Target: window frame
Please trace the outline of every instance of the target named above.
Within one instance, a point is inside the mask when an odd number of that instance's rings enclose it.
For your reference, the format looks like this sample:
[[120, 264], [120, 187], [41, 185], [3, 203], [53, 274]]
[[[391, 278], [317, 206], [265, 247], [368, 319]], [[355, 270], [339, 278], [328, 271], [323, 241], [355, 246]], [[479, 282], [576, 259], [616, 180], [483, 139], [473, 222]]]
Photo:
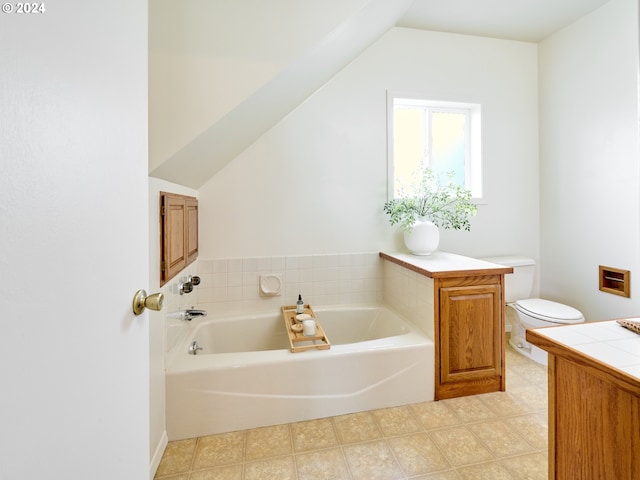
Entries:
[[[433, 112], [446, 112], [465, 113], [469, 121], [465, 123], [466, 137], [469, 141], [465, 143], [465, 164], [464, 168], [465, 182], [465, 188], [471, 189], [473, 200], [477, 203], [483, 199], [482, 152], [481, 107], [480, 103], [454, 102], [430, 99], [423, 95], [412, 93], [387, 92], [387, 165], [388, 169], [387, 178], [387, 199], [390, 200], [394, 198], [395, 165], [394, 160], [394, 109], [397, 104], [411, 107], [424, 108], [429, 117], [428, 121], [431, 125], [431, 116]], [[431, 148], [431, 136], [425, 131], [423, 137], [426, 147]]]

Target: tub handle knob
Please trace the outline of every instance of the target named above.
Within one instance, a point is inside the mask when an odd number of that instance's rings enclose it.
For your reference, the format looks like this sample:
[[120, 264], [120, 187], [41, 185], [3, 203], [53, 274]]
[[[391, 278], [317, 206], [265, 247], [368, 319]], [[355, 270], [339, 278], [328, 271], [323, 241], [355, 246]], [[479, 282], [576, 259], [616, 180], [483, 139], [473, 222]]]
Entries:
[[189, 275], [182, 278], [179, 283], [178, 287], [180, 295], [181, 295], [193, 292], [193, 287], [199, 285], [201, 282], [201, 278], [198, 276]]
[[193, 341], [190, 346], [189, 349], [189, 353], [193, 355], [197, 355], [197, 352], [203, 350], [203, 347], [198, 346], [197, 342], [195, 341]]
[[180, 295], [191, 293], [193, 290], [193, 284], [190, 282], [180, 282], [179, 285], [179, 289]]

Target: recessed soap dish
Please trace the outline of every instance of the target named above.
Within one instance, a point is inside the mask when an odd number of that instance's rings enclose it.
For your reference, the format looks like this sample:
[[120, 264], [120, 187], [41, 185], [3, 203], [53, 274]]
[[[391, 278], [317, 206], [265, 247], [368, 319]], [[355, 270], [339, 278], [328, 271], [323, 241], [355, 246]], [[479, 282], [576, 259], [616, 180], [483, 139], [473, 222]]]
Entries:
[[282, 285], [282, 274], [264, 274], [259, 277], [260, 290], [260, 294], [266, 296], [277, 296], [281, 295]]

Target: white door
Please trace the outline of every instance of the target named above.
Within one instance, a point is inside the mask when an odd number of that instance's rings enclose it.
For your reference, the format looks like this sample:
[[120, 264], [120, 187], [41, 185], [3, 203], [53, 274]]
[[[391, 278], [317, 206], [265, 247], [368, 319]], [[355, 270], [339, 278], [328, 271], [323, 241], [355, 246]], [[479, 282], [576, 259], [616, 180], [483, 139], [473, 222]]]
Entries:
[[130, 305], [136, 289], [148, 289], [147, 110], [147, 0], [59, 0], [41, 3], [42, 11], [19, 13], [20, 3], [5, 2], [0, 17], [0, 324], [0, 479], [35, 479], [39, 478], [144, 479], [149, 477], [149, 444], [148, 315], [134, 316]]

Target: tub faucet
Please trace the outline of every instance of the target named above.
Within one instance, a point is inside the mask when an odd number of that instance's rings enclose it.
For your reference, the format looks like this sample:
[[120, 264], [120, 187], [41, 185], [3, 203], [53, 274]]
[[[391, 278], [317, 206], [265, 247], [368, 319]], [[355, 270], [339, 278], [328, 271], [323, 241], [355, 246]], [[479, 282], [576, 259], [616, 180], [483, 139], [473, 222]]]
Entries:
[[207, 314], [208, 313], [204, 310], [200, 310], [196, 309], [193, 308], [184, 310], [184, 319], [188, 321], [190, 321], [194, 318], [200, 316], [206, 316]]

